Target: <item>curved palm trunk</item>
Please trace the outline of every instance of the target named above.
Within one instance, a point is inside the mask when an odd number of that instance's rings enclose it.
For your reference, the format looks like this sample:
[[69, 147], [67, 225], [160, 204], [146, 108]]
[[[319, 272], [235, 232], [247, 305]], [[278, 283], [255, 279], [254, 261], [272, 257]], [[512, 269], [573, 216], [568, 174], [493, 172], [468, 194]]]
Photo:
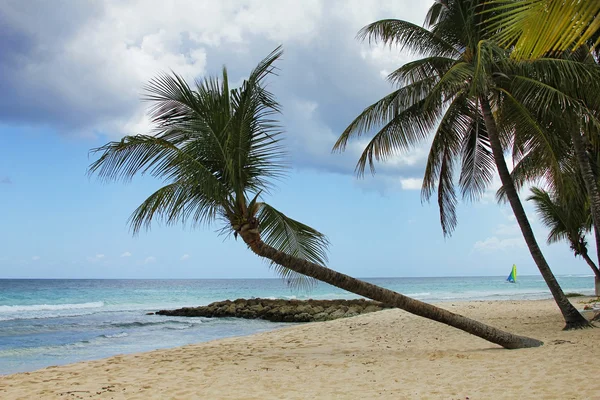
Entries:
[[484, 339], [508, 349], [536, 347], [541, 346], [543, 342], [531, 338], [515, 335], [426, 303], [408, 297], [398, 293], [354, 278], [325, 267], [283, 253], [266, 244], [262, 241], [256, 228], [252, 229], [243, 229], [240, 233], [244, 241], [254, 253], [296, 272], [370, 299], [394, 306], [410, 313], [443, 323]]
[[[575, 129], [571, 129], [571, 137], [575, 151], [575, 155], [577, 159], [590, 201], [590, 207], [594, 229], [594, 230], [598, 260], [600, 260], [600, 192], [598, 189], [597, 180], [590, 163], [583, 139], [580, 132]], [[597, 268], [593, 271], [596, 272]]]
[[600, 270], [596, 265], [591, 259], [587, 253], [588, 252], [585, 252], [581, 254], [584, 259], [592, 269], [594, 271], [595, 293], [596, 296], [600, 297]]
[[489, 102], [485, 97], [481, 97], [480, 102], [494, 158], [501, 181], [514, 214], [530, 252], [534, 260], [553, 296], [566, 322], [565, 330], [578, 328], [591, 327], [590, 323], [581, 315], [564, 294], [561, 288], [547, 263], [538, 245], [531, 227], [519, 198], [505, 161], [503, 151], [495, 122]]
[[589, 256], [587, 253], [582, 253], [582, 256], [584, 259], [588, 264], [590, 266], [594, 273], [597, 278], [600, 278], [600, 270]]

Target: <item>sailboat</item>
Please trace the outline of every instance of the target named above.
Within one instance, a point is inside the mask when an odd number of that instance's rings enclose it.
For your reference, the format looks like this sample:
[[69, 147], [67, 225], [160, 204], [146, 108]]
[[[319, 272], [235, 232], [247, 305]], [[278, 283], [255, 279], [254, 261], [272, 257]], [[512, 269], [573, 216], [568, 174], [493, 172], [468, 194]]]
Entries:
[[516, 283], [517, 273], [515, 264], [514, 263], [511, 272], [506, 280], [507, 281], [510, 283]]

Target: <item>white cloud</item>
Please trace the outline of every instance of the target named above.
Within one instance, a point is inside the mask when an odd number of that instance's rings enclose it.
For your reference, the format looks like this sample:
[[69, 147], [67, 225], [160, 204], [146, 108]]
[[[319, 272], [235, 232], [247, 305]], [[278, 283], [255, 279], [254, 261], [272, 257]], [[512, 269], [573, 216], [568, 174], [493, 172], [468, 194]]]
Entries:
[[482, 241], [477, 241], [474, 245], [474, 250], [483, 252], [501, 250], [505, 250], [511, 248], [521, 248], [525, 247], [524, 239], [520, 237], [513, 237], [501, 239], [495, 236], [486, 239]]
[[126, 257], [131, 257], [132, 255], [133, 254], [128, 251], [127, 251], [120, 255], [121, 258]]
[[414, 178], [407, 178], [405, 179], [400, 179], [400, 181], [402, 189], [409, 190], [420, 190], [422, 186], [422, 179]]
[[189, 259], [190, 257], [190, 255], [189, 254], [185, 254], [181, 256], [180, 261], [185, 261]]
[[[505, 224], [499, 224], [494, 233], [497, 235], [506, 236], [513, 236], [520, 235], [521, 231], [517, 223], [514, 223], [509, 225]], [[513, 219], [514, 221], [514, 216]]]
[[153, 256], [147, 256], [142, 263], [143, 264], [149, 264], [154, 263], [156, 262], [156, 258]]
[[41, 259], [41, 257], [36, 255], [37, 256], [33, 256], [32, 259], [32, 261], [37, 261]]
[[[107, 0], [91, 5], [68, 2], [59, 8], [43, 2], [32, 8], [18, 2], [0, 3], [0, 13], [7, 18], [9, 37], [23, 38], [22, 43], [0, 45], [0, 52], [14, 54], [0, 78], [0, 86], [8, 87], [5, 105], [0, 98], [0, 114], [28, 124], [32, 119], [53, 126], [59, 126], [61, 131], [118, 138], [125, 134], [147, 132], [150, 124], [144, 110], [149, 105], [139, 101], [145, 83], [158, 73], [173, 70], [190, 82], [227, 63], [231, 82], [238, 82], [259, 60], [281, 42], [285, 45], [285, 55], [278, 65], [282, 70], [274, 80], [273, 90], [284, 107], [283, 120], [295, 166], [308, 167], [350, 174], [364, 145], [354, 140], [343, 155], [331, 155], [331, 147], [345, 126], [368, 104], [391, 91], [393, 87], [379, 78], [380, 70], [392, 71], [413, 57], [404, 51], [361, 43], [355, 39], [357, 30], [379, 18], [400, 18], [421, 24], [431, 3], [406, 0], [391, 1], [371, 0], [268, 0], [204, 1], [182, 0], [175, 3], [155, 0]], [[378, 174], [415, 179], [419, 178], [429, 145], [425, 143], [409, 152], [391, 157], [386, 163], [378, 165]], [[53, 99], [45, 102], [33, 102], [38, 98]]]

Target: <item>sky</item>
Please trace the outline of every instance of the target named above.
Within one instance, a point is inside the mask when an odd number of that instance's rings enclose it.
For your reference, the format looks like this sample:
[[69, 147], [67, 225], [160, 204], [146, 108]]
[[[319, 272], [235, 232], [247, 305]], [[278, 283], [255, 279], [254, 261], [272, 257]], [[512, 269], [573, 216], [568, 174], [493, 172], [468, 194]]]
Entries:
[[[380, 18], [398, 18], [421, 24], [431, 1], [393, 0], [218, 1], [155, 1], [145, 0], [67, 1], [3, 0], [0, 4], [0, 164], [0, 278], [270, 278], [276, 276], [264, 261], [252, 254], [242, 242], [217, 235], [218, 225], [194, 230], [187, 227], [155, 225], [148, 231], [133, 237], [126, 222], [133, 209], [162, 184], [145, 176], [128, 183], [102, 183], [85, 173], [94, 156], [88, 150], [130, 134], [147, 133], [151, 128], [142, 97], [144, 83], [160, 73], [174, 71], [190, 81], [217, 74], [226, 64], [231, 84], [238, 86], [257, 63], [280, 44], [285, 54], [278, 63], [279, 75], [270, 79], [270, 88], [284, 108], [281, 118], [292, 167], [288, 176], [267, 201], [289, 215], [325, 233], [330, 240], [329, 267], [356, 277], [466, 276], [507, 275], [515, 262], [521, 274], [539, 274], [508, 206], [495, 202], [498, 178], [477, 203], [461, 202], [458, 209], [459, 225], [451, 237], [443, 238], [437, 205], [421, 202], [420, 186], [428, 149], [426, 142], [378, 167], [376, 175], [357, 179], [353, 171], [364, 142], [354, 142], [344, 154], [331, 154], [333, 142], [361, 110], [394, 89], [385, 79], [388, 73], [417, 56], [409, 53], [357, 41], [358, 29]], [[524, 204], [542, 249], [556, 275], [592, 273], [583, 260], [574, 258], [566, 243], [545, 245], [547, 230], [541, 225], [531, 204]]]

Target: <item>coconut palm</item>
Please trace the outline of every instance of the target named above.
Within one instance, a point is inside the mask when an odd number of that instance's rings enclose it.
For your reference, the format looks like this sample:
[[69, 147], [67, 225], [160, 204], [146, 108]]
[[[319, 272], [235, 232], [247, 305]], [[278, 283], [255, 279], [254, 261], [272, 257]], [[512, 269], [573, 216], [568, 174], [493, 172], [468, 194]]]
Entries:
[[[487, 19], [490, 32], [498, 42], [512, 47], [511, 56], [518, 59], [537, 58], [550, 55], [557, 57], [574, 57], [586, 62], [599, 63], [600, 56], [600, 1], [565, 0], [493, 0], [487, 4], [492, 7], [480, 10]], [[571, 134], [571, 143], [585, 183], [584, 190], [589, 197], [591, 215], [594, 223], [594, 231], [598, 258], [600, 261], [600, 189], [593, 177], [592, 167], [588, 161], [586, 145], [590, 137], [598, 136], [597, 129], [584, 122], [586, 118], [581, 121], [574, 118], [565, 130]], [[591, 101], [586, 106], [591, 109], [598, 99], [596, 94], [592, 93]]]
[[[586, 204], [594, 231], [598, 259], [600, 260], [600, 189], [598, 185], [598, 166], [600, 145], [597, 122], [600, 111], [599, 99], [594, 90], [585, 90], [583, 81], [573, 86], [577, 89], [571, 96], [572, 107], [567, 107], [559, 102], [550, 103], [537, 117], [543, 120], [549, 115], [557, 115], [561, 118], [554, 118], [544, 127], [549, 134], [547, 146], [531, 146], [515, 159], [516, 165], [511, 174], [513, 181], [520, 188], [527, 182], [541, 178], [551, 187], [554, 197], [558, 197], [570, 203], [579, 205]], [[572, 52], [564, 52], [560, 55], [562, 59], [570, 59], [589, 64], [593, 68], [600, 70], [597, 57], [590, 53], [589, 47], [585, 45]], [[560, 167], [556, 169], [541, 161], [549, 149], [553, 154], [552, 156]], [[505, 196], [502, 188], [499, 192], [500, 197]]]
[[[550, 103], [541, 113], [532, 113], [540, 120], [548, 120], [548, 116], [561, 116], [545, 124], [548, 139], [544, 146], [530, 145], [515, 157], [515, 167], [511, 174], [518, 189], [528, 182], [543, 178], [547, 184], [551, 185], [553, 193], [562, 193], [569, 190], [575, 195], [581, 197], [576, 201], [580, 204], [587, 203], [593, 225], [598, 259], [600, 259], [600, 191], [597, 174], [598, 150], [600, 145], [597, 122], [600, 111], [597, 96], [590, 91], [578, 89], [579, 93], [574, 93], [569, 100], [571, 104], [567, 107], [559, 102]], [[557, 161], [558, 169], [550, 163], [543, 162], [543, 158], [548, 158], [548, 152], [552, 153], [550, 157]], [[580, 184], [575, 192], [571, 189], [573, 180]], [[504, 194], [503, 188], [498, 192], [501, 198]], [[580, 82], [576, 85], [584, 86], [585, 82]], [[548, 81], [544, 77], [539, 80]], [[593, 64], [599, 70], [598, 64]]]
[[[588, 49], [583, 53], [591, 53], [592, 57], [597, 63], [600, 55], [600, 1], [564, 0], [492, 0], [491, 12], [496, 12], [489, 22], [497, 40], [506, 45], [514, 45], [512, 56], [516, 58], [538, 58], [549, 54], [560, 55], [565, 51]], [[578, 161], [585, 180], [585, 190], [589, 196], [598, 256], [600, 261], [600, 190], [592, 177], [592, 170], [585, 156], [585, 143], [580, 129], [569, 129]]]
[[152, 102], [151, 117], [157, 128], [153, 134], [129, 136], [93, 150], [101, 156], [89, 167], [89, 172], [107, 180], [130, 180], [134, 175], [147, 173], [165, 181], [165, 185], [147, 198], [133, 213], [130, 220], [134, 233], [149, 227], [156, 218], [170, 224], [178, 223], [196, 225], [220, 222], [222, 232], [241, 238], [254, 253], [266, 259], [289, 281], [305, 277], [322, 281], [362, 296], [392, 305], [412, 313], [444, 323], [508, 348], [541, 346], [541, 341], [511, 334], [481, 323], [326, 268], [328, 242], [324, 235], [310, 227], [290, 218], [261, 199], [273, 186], [274, 180], [285, 173], [285, 153], [281, 142], [282, 132], [275, 118], [280, 108], [274, 97], [265, 87], [265, 79], [273, 72], [274, 62], [282, 55], [279, 48], [258, 64], [240, 88], [230, 89], [225, 68], [221, 79], [205, 78], [192, 89], [180, 76], [162, 76], [149, 82], [147, 99]]
[[581, 201], [581, 196], [573, 193], [563, 193], [562, 196], [556, 193], [551, 193], [539, 187], [533, 187], [530, 195], [527, 200], [534, 202], [537, 211], [542, 221], [550, 230], [547, 240], [549, 244], [555, 243], [561, 241], [567, 241], [575, 256], [581, 256], [594, 272], [595, 278], [595, 293], [600, 296], [600, 271], [597, 266], [589, 256], [585, 235], [591, 231], [591, 215], [589, 209], [589, 205]]
[[591, 0], [491, 0], [492, 9], [495, 13], [492, 26], [500, 31], [498, 38], [505, 44], [514, 44], [513, 56], [519, 58], [538, 58], [553, 52], [558, 52], [575, 48], [593, 39], [592, 45], [600, 45], [600, 38], [596, 35], [600, 30], [600, 2]]
[[505, 161], [503, 152], [510, 150], [517, 159], [532, 148], [547, 148], [535, 160], [558, 172], [560, 167], [552, 152], [546, 124], [538, 123], [553, 118], [547, 106], [556, 104], [576, 108], [583, 114], [583, 106], [575, 100], [574, 95], [584, 82], [597, 80], [598, 73], [585, 64], [570, 60], [541, 59], [534, 62], [521, 62], [511, 59], [508, 51], [500, 47], [491, 39], [484, 17], [485, 0], [450, 0], [436, 3], [430, 8], [424, 28], [406, 21], [387, 19], [370, 24], [359, 32], [359, 38], [407, 49], [424, 57], [401, 66], [387, 77], [398, 89], [365, 109], [344, 131], [334, 146], [334, 150], [343, 151], [349, 141], [375, 131], [358, 161], [356, 172], [361, 177], [367, 166], [374, 172], [374, 161], [384, 161], [402, 151], [408, 151], [433, 133], [433, 138], [423, 181], [422, 195], [427, 201], [436, 189], [443, 234], [450, 235], [457, 222], [455, 210], [458, 201], [455, 185], [455, 171], [460, 170], [458, 185], [465, 199], [474, 200], [480, 197], [492, 180], [495, 168], [498, 172], [505, 192], [528, 247], [566, 322], [565, 329], [585, 327], [590, 325], [567, 299], [547, 263], [537, 243]]

